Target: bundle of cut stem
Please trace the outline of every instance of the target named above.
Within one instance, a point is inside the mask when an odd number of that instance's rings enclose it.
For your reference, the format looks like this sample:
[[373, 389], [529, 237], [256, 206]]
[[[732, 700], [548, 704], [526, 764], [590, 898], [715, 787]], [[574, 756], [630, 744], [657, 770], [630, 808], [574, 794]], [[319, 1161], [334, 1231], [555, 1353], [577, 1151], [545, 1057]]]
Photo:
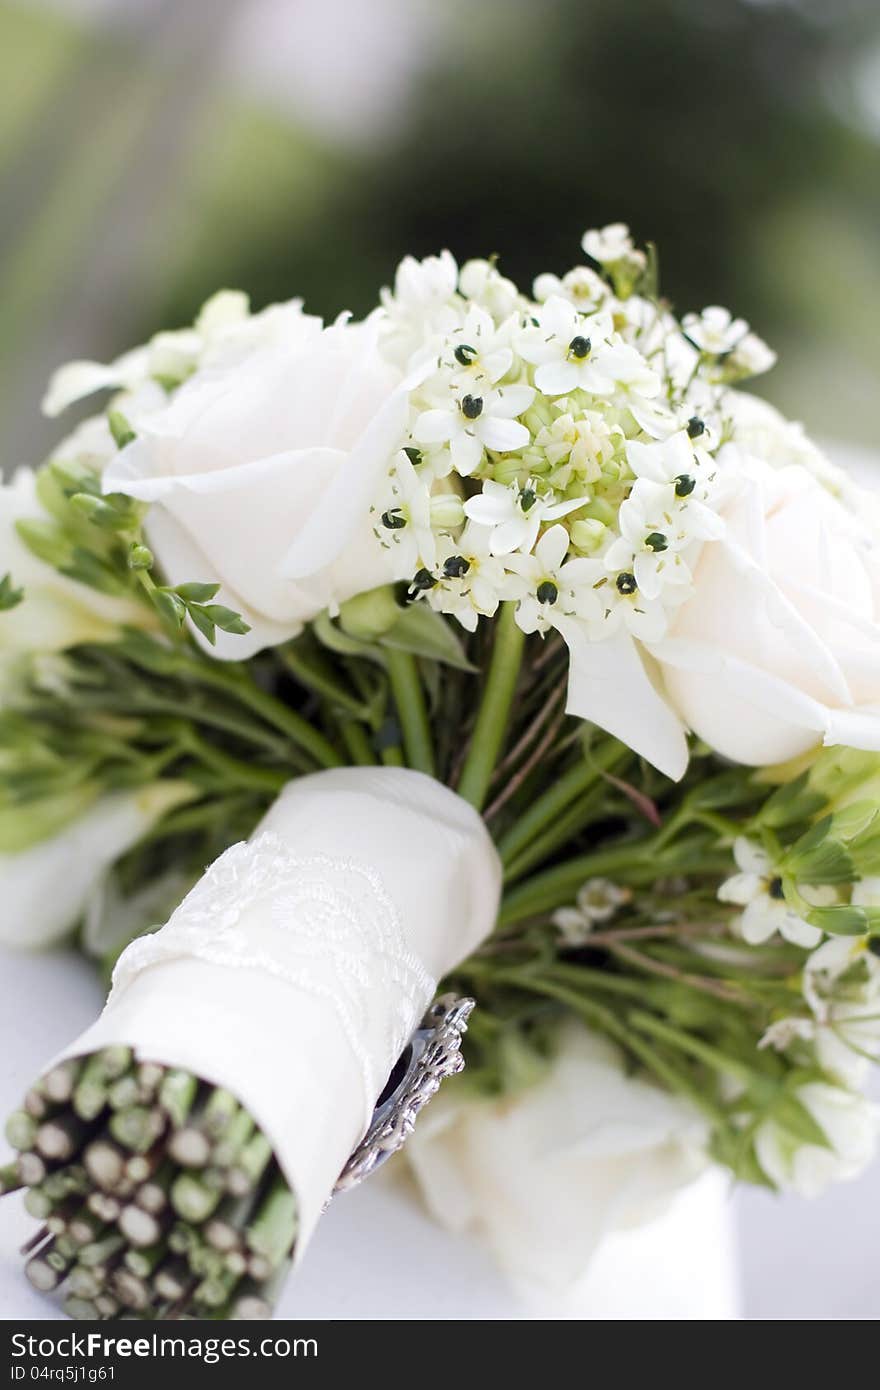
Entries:
[[128, 1047], [110, 1047], [86, 1057], [61, 1063], [38, 1081], [6, 1123], [6, 1137], [18, 1156], [0, 1169], [0, 1195], [24, 1187], [26, 1208], [43, 1226], [22, 1250], [28, 1280], [40, 1291], [60, 1294], [70, 1317], [87, 1320], [123, 1318], [268, 1319], [291, 1261], [298, 1228], [297, 1202], [277, 1163], [270, 1142], [230, 1092], [203, 1082], [188, 1072], [137, 1060]]

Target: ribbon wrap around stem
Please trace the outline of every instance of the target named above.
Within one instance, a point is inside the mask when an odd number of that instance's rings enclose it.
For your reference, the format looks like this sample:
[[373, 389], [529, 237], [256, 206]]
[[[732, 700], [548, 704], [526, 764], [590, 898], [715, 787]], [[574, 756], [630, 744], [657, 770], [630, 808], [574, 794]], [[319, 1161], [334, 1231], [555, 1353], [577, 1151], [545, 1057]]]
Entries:
[[132, 1046], [139, 1058], [184, 1068], [235, 1094], [267, 1134], [301, 1208], [297, 1256], [301, 1254], [342, 1168], [365, 1131], [380, 1091], [445, 973], [472, 952], [494, 927], [502, 878], [498, 856], [481, 819], [467, 803], [432, 778], [401, 768], [357, 768], [324, 771], [289, 783], [251, 837], [219, 857], [160, 931], [136, 941], [119, 958], [105, 1011], [63, 1056], [79, 1056], [115, 1042]]

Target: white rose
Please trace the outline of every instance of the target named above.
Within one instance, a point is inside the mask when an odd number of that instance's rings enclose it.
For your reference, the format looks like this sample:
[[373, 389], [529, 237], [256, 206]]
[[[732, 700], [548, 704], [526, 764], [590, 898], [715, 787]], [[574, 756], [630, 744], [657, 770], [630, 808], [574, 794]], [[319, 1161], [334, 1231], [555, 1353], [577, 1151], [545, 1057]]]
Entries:
[[694, 572], [694, 593], [675, 615], [666, 638], [649, 649], [659, 663], [666, 695], [682, 722], [719, 753], [743, 764], [762, 765], [788, 760], [823, 742], [871, 750], [880, 750], [880, 544], [867, 510], [861, 516], [837, 499], [801, 464], [778, 467], [752, 458], [747, 461], [745, 483], [724, 509], [727, 535], [704, 546]]
[[139, 789], [106, 794], [59, 832], [16, 852], [0, 853], [0, 944], [8, 947], [38, 949], [55, 943], [73, 929], [109, 867], [132, 847], [170, 809], [193, 796], [192, 788], [185, 782], [169, 781], [148, 785]]
[[667, 1199], [705, 1168], [705, 1126], [694, 1108], [648, 1081], [628, 1075], [618, 1048], [575, 1023], [560, 1032], [558, 1052], [546, 1076], [520, 1094], [495, 1100], [459, 1099], [441, 1095], [424, 1114], [405, 1148], [427, 1204], [436, 1219], [456, 1232], [475, 1230], [485, 1239], [508, 1278], [526, 1296], [568, 1296], [583, 1276], [601, 1239], [612, 1231], [632, 1228], [655, 1219]]
[[0, 486], [0, 579], [9, 573], [14, 587], [24, 589], [24, 599], [12, 608], [0, 613], [0, 660], [22, 652], [59, 651], [80, 643], [112, 640], [122, 625], [151, 625], [150, 609], [134, 600], [112, 596], [63, 575], [51, 565], [38, 558], [23, 541], [17, 530], [17, 522], [49, 520], [37, 496], [35, 474], [23, 467], [16, 472], [11, 481]]
[[398, 372], [379, 353], [379, 315], [359, 324], [340, 322], [327, 329], [292, 305], [248, 322], [225, 340], [220, 351], [179, 389], [165, 409], [142, 419], [137, 439], [117, 455], [103, 476], [106, 491], [119, 491], [153, 504], [147, 523], [147, 538], [171, 584], [192, 580], [220, 582], [220, 600], [240, 612], [253, 629], [246, 637], [218, 635], [216, 656], [243, 660], [263, 647], [285, 641], [322, 610], [392, 578], [388, 555], [374, 537], [369, 509], [407, 424], [407, 395]]

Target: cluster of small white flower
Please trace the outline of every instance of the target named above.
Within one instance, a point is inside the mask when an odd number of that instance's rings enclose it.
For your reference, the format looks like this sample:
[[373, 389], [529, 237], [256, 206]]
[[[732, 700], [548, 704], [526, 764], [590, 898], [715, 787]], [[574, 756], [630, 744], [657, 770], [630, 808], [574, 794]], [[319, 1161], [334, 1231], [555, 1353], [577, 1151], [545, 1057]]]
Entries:
[[488, 261], [471, 261], [459, 271], [451, 255], [402, 262], [392, 292], [384, 291], [385, 348], [411, 380], [409, 434], [374, 513], [377, 538], [394, 553], [397, 578], [411, 581], [413, 593], [473, 631], [480, 615], [494, 615], [502, 599], [517, 601], [517, 621], [525, 632], [565, 629], [567, 618], [583, 621], [593, 642], [625, 629], [641, 642], [656, 642], [666, 634], [670, 613], [692, 593], [692, 562], [701, 543], [724, 530], [717, 503], [725, 496], [725, 473], [736, 473], [731, 451], [732, 414], [727, 401], [729, 383], [773, 365], [773, 354], [738, 320], [715, 306], [680, 322], [639, 289], [649, 270], [647, 256], [633, 246], [626, 227], [616, 225], [584, 235], [585, 262], [563, 277], [539, 275], [530, 301]]
[[[870, 936], [827, 936], [786, 899], [782, 882], [767, 851], [754, 841], [740, 836], [733, 845], [738, 872], [719, 886], [718, 899], [744, 909], [731, 924], [747, 943], [758, 946], [778, 937], [809, 951], [801, 972], [803, 1008], [775, 1020], [764, 1032], [760, 1045], [791, 1054], [792, 1061], [804, 1068], [805, 1081], [795, 1092], [826, 1140], [792, 1145], [791, 1135], [769, 1120], [755, 1134], [755, 1154], [766, 1175], [778, 1186], [788, 1186], [806, 1196], [816, 1195], [830, 1182], [857, 1175], [874, 1155], [880, 1130], [880, 1110], [861, 1094], [871, 1065], [880, 1062], [880, 959], [872, 953]], [[802, 902], [817, 907], [848, 901], [855, 907], [876, 908], [880, 903], [880, 879], [866, 878], [851, 885], [797, 885]]]

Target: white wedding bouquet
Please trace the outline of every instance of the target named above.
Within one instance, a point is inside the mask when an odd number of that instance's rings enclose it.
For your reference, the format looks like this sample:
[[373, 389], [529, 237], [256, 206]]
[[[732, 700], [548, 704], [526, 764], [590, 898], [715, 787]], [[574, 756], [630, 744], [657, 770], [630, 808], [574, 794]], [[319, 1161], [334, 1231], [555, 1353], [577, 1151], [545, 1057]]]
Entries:
[[[413, 1163], [434, 1211], [454, 1224], [480, 1224], [508, 1265], [548, 1258], [546, 1234], [577, 1272], [594, 1237], [590, 1201], [612, 1201], [640, 1146], [590, 1159], [590, 1115], [625, 1088], [651, 1136], [657, 1194], [686, 1180], [709, 1154], [743, 1180], [810, 1193], [861, 1170], [874, 1151], [879, 1121], [860, 1087], [880, 1047], [880, 530], [877, 504], [771, 407], [739, 386], [775, 360], [745, 322], [715, 306], [679, 320], [659, 294], [656, 257], [618, 225], [585, 234], [582, 264], [523, 293], [491, 261], [405, 260], [371, 316], [324, 325], [295, 301], [251, 314], [244, 295], [220, 292], [187, 330], [162, 334], [108, 366], [77, 361], [55, 374], [44, 405], [50, 415], [101, 389], [110, 407], [81, 424], [36, 474], [22, 469], [0, 492], [0, 832], [1, 940], [41, 946], [73, 932], [114, 977], [104, 1015], [50, 1066], [6, 1127], [17, 1156], [0, 1173], [0, 1191], [23, 1187], [40, 1227], [26, 1266], [37, 1288], [63, 1288], [72, 1316], [263, 1317], [351, 1156], [365, 1170], [410, 1127], [417, 1103], [381, 1129], [420, 1038], [445, 1016], [452, 1071], [468, 1007], [430, 1004], [439, 986], [477, 1000], [465, 1046], [467, 1067], [412, 1140]], [[540, 1185], [553, 1185], [552, 1221], [540, 1221]]]

